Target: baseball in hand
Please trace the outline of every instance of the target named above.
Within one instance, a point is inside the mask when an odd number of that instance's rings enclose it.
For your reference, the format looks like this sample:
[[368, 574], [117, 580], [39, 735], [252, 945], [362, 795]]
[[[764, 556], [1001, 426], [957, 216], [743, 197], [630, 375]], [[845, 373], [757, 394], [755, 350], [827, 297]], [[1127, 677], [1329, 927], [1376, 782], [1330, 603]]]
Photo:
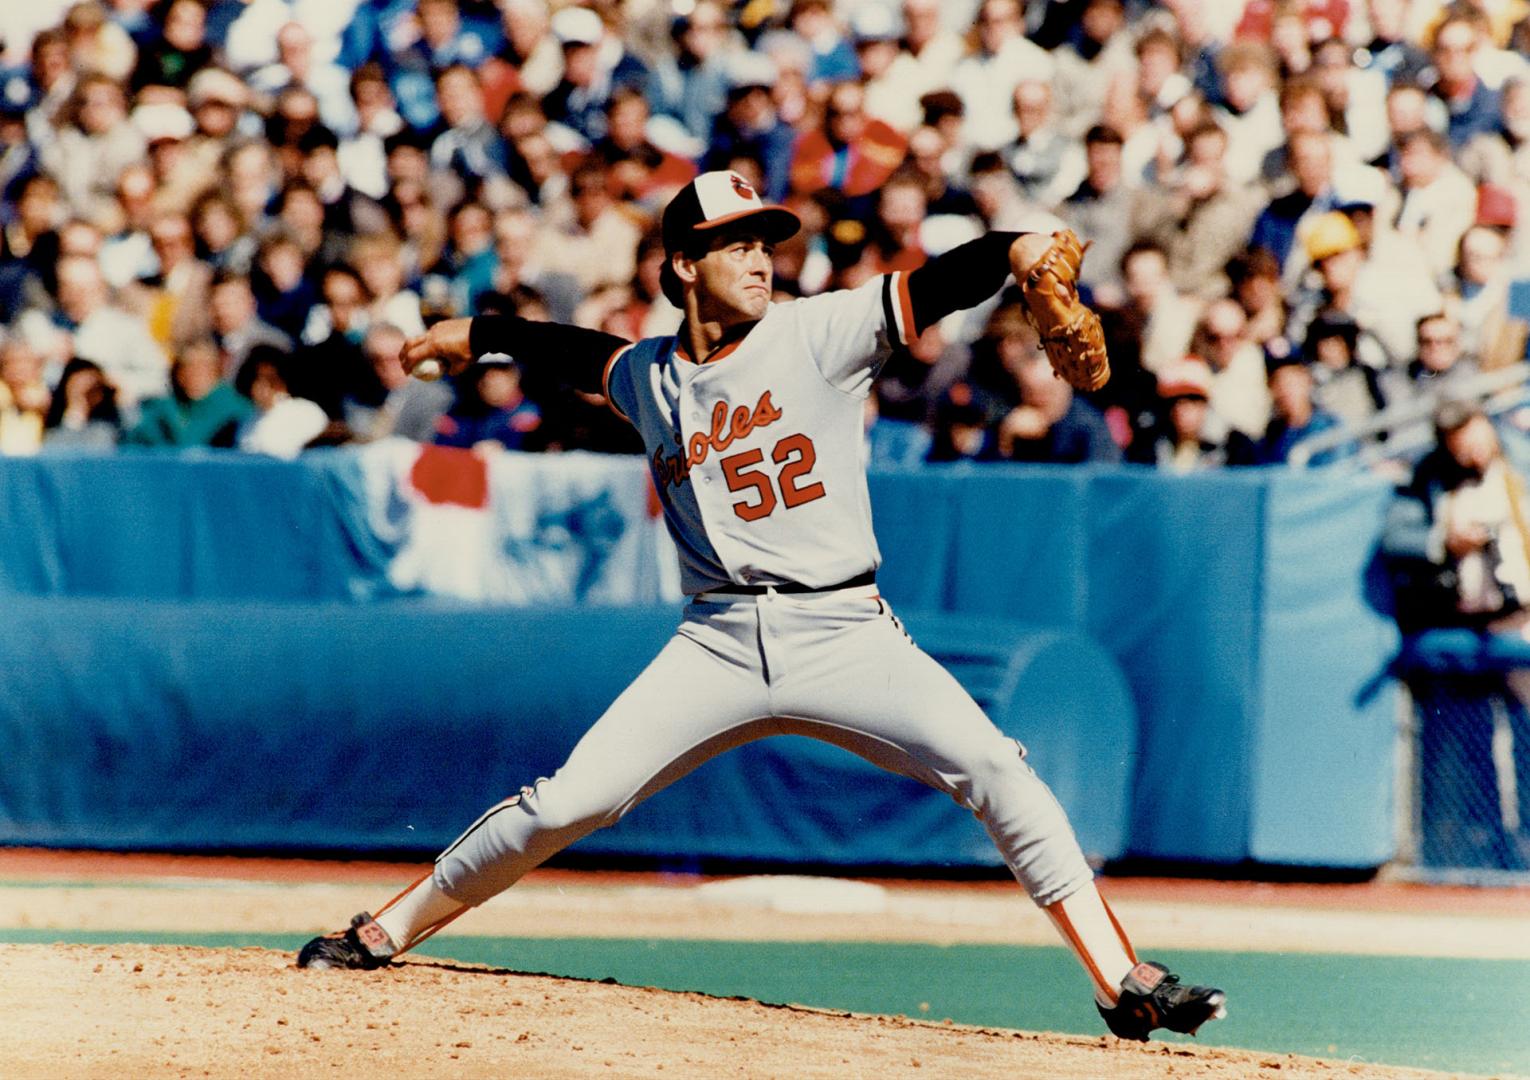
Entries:
[[444, 367], [440, 360], [433, 358], [426, 358], [414, 366], [412, 373], [413, 377], [422, 381], [435, 381], [441, 378], [444, 373]]

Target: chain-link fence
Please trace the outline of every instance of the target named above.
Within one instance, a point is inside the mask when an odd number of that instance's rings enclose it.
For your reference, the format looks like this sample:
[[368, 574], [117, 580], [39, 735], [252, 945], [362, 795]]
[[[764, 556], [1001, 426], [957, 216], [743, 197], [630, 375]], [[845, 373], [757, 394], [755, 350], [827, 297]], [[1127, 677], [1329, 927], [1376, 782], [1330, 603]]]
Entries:
[[1415, 866], [1423, 875], [1464, 879], [1495, 878], [1505, 873], [1530, 877], [1530, 712], [1524, 692], [1530, 689], [1530, 670], [1473, 674], [1413, 672], [1407, 681], [1412, 700], [1410, 832], [1407, 844]]

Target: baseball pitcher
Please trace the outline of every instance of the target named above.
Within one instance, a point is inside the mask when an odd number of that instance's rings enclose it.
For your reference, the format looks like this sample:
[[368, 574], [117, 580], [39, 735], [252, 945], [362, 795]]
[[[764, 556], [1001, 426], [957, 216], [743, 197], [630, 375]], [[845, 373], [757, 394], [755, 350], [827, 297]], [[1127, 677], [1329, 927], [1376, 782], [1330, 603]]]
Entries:
[[767, 735], [790, 733], [821, 739], [946, 793], [977, 816], [1020, 885], [1043, 907], [1083, 966], [1106, 1024], [1117, 1036], [1144, 1041], [1155, 1027], [1190, 1033], [1225, 1012], [1222, 990], [1184, 985], [1162, 965], [1141, 961], [1100, 895], [1061, 806], [1025, 760], [1025, 748], [1001, 733], [952, 677], [910, 640], [874, 583], [879, 559], [862, 461], [863, 403], [893, 343], [906, 343], [945, 315], [993, 296], [1012, 271], [1057, 374], [1082, 389], [1098, 388], [1110, 375], [1097, 319], [1078, 299], [1075, 283], [1083, 250], [1074, 234], [989, 233], [909, 271], [879, 276], [858, 288], [772, 304], [772, 248], [800, 229], [795, 213], [763, 202], [742, 176], [723, 170], [700, 175], [674, 198], [663, 215], [664, 292], [685, 314], [678, 334], [631, 343], [596, 331], [506, 317], [447, 320], [405, 344], [401, 360], [411, 372], [428, 360], [458, 374], [486, 353], [509, 353], [532, 377], [604, 398], [640, 432], [669, 531], [678, 550], [687, 605], [677, 634], [580, 740], [563, 767], [488, 810], [439, 856], [432, 871], [373, 915], [358, 914], [346, 929], [307, 943], [298, 966], [377, 969], [589, 832], [616, 822], [637, 804], [719, 753]]

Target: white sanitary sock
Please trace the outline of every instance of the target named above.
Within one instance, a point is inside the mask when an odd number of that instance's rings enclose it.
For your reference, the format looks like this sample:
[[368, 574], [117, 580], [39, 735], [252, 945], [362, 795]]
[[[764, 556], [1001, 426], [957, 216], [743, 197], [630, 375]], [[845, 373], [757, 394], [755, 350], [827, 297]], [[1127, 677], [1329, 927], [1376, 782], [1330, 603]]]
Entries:
[[1103, 1007], [1109, 1008], [1117, 1002], [1121, 981], [1137, 962], [1130, 944], [1106, 906], [1093, 882], [1070, 896], [1044, 909], [1088, 973], [1093, 983], [1096, 1001]]
[[464, 905], [448, 896], [436, 886], [431, 876], [425, 876], [374, 919], [400, 949], [405, 948], [422, 934], [443, 920], [457, 913]]

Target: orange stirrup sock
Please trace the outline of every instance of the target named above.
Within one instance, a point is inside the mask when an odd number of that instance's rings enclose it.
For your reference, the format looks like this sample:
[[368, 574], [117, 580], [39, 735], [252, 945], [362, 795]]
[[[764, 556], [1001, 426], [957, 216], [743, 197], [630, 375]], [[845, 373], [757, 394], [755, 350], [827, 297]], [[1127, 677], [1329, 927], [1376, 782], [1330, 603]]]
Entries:
[[1119, 995], [1121, 981], [1136, 964], [1136, 956], [1123, 931], [1092, 882], [1063, 900], [1048, 906], [1044, 909], [1089, 975], [1094, 987], [1096, 1001], [1105, 1009], [1115, 1005]]
[[409, 948], [435, 927], [458, 914], [465, 906], [441, 891], [435, 884], [431, 874], [427, 874], [385, 906], [375, 917], [375, 921], [384, 929], [401, 952]]

